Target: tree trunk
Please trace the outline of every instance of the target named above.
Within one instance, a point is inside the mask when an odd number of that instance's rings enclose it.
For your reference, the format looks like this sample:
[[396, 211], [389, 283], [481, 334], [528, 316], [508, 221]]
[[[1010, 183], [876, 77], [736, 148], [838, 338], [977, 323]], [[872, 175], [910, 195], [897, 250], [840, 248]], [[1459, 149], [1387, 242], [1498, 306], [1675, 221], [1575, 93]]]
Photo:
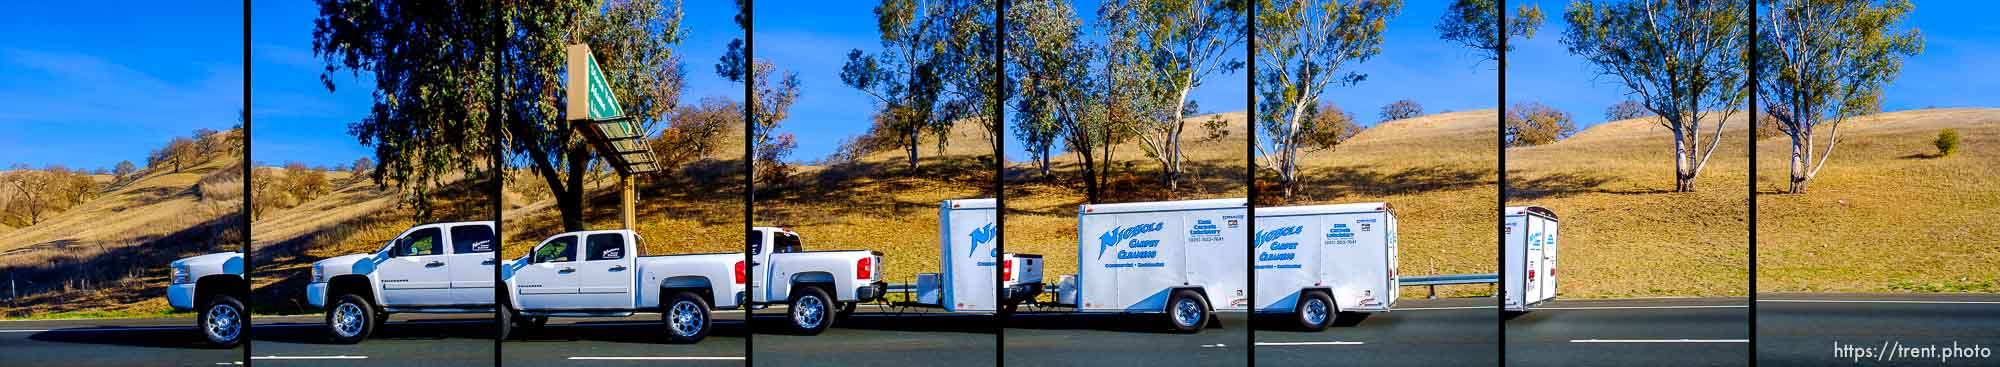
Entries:
[[1789, 167], [1789, 176], [1787, 192], [1793, 194], [1801, 194], [1806, 192], [1806, 173], [1810, 158], [1810, 136], [1804, 136], [1800, 133], [1791, 134], [1791, 159]]
[[1040, 148], [1041, 152], [1039, 158], [1039, 169], [1042, 177], [1046, 180], [1052, 176], [1050, 149], [1049, 145], [1045, 145]]
[[916, 175], [917, 171], [919, 155], [918, 150], [918, 145], [921, 144], [919, 137], [921, 133], [919, 129], [910, 129], [906, 134], [906, 151], [907, 163], [912, 175]]
[[1086, 148], [1080, 155], [1083, 161], [1083, 170], [1086, 188], [1086, 202], [1092, 204], [1099, 203], [1100, 193], [1101, 188], [1097, 177], [1101, 173], [1097, 168], [1092, 156]]

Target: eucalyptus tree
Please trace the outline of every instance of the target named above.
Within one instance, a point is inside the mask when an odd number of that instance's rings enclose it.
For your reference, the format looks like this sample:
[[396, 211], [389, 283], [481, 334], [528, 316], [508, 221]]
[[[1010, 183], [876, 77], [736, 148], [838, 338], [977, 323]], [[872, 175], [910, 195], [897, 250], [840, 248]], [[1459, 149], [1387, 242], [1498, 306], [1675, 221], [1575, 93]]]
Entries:
[[1127, 38], [1133, 47], [1110, 49], [1106, 51], [1127, 52], [1138, 61], [1144, 73], [1128, 80], [1114, 80], [1114, 85], [1122, 90], [1141, 91], [1145, 109], [1129, 125], [1146, 151], [1162, 168], [1162, 180], [1170, 190], [1177, 190], [1184, 163], [1183, 138], [1191, 93], [1217, 72], [1232, 72], [1243, 67], [1244, 62], [1233, 56], [1231, 49], [1241, 45], [1248, 35], [1244, 26], [1248, 3], [1242, 0], [1135, 0], [1131, 1], [1105, 1], [1099, 13], [1111, 38]]
[[[1761, 104], [1776, 123], [1775, 128], [1790, 139], [1789, 193], [1805, 193], [1810, 182], [1825, 166], [1841, 137], [1839, 128], [1848, 118], [1879, 111], [1883, 86], [1898, 76], [1904, 57], [1917, 55], [1923, 50], [1923, 38], [1916, 29], [1898, 29], [1913, 7], [1908, 0], [1871, 1], [1867, 0], [1767, 0], [1760, 3], [1758, 85]], [[1824, 147], [1815, 159], [1816, 130], [1823, 125], [1829, 128]]]
[[1086, 202], [1100, 202], [1108, 175], [1110, 152], [1122, 130], [1111, 117], [1112, 110], [1125, 110], [1130, 94], [1113, 94], [1111, 85], [1103, 81], [1116, 70], [1130, 70], [1124, 64], [1104, 61], [1108, 51], [1090, 42], [1074, 9], [1066, 1], [1044, 0], [1024, 0], [1010, 6], [1009, 72], [1015, 76], [1019, 90], [1014, 99], [1016, 132], [1039, 161], [1043, 175], [1049, 175], [1053, 148], [1058, 146], [1077, 155], [1085, 184]]
[[[1745, 62], [1748, 56], [1745, 0], [1634, 0], [1614, 2], [1571, 2], [1564, 15], [1569, 25], [1562, 41], [1571, 53], [1593, 65], [1599, 74], [1619, 83], [1642, 107], [1658, 116], [1658, 122], [1672, 133], [1675, 165], [1675, 192], [1693, 192], [1697, 178], [1723, 138], [1721, 131], [1730, 117], [1741, 110], [1747, 98]], [[1704, 125], [1712, 128], [1704, 139]]]
[[[1484, 60], [1497, 60], [1500, 55], [1513, 49], [1512, 44], [1502, 48], [1500, 26], [1502, 22], [1496, 0], [1457, 0], [1444, 12], [1435, 28], [1442, 39], [1475, 49]], [[1544, 20], [1544, 16], [1537, 4], [1522, 4], [1517, 7], [1514, 15], [1506, 18], [1506, 38], [1533, 39]]]
[[1365, 80], [1366, 74], [1344, 69], [1367, 60], [1381, 51], [1382, 33], [1388, 21], [1399, 14], [1402, 4], [1400, 0], [1364, 0], [1345, 3], [1297, 0], [1261, 0], [1257, 19], [1260, 69], [1258, 123], [1262, 124], [1266, 142], [1256, 145], [1258, 153], [1265, 161], [1263, 166], [1276, 174], [1284, 197], [1289, 198], [1295, 193], [1301, 148], [1327, 148], [1325, 139], [1308, 139], [1328, 131], [1338, 131], [1339, 126], [1324, 126], [1315, 122], [1339, 120], [1315, 118], [1321, 111], [1321, 97], [1331, 86], [1356, 84]]
[[877, 100], [886, 124], [896, 137], [892, 143], [905, 150], [908, 166], [914, 170], [919, 162], [918, 149], [925, 134], [931, 135], [940, 148], [947, 146], [950, 129], [961, 118], [982, 118], [991, 112], [982, 107], [993, 105], [991, 98], [998, 95], [989, 85], [990, 53], [994, 44], [989, 25], [976, 24], [983, 19], [990, 24], [996, 3], [991, 0], [884, 0], [874, 9], [882, 51], [873, 54], [857, 49], [849, 51], [840, 75], [843, 83]]

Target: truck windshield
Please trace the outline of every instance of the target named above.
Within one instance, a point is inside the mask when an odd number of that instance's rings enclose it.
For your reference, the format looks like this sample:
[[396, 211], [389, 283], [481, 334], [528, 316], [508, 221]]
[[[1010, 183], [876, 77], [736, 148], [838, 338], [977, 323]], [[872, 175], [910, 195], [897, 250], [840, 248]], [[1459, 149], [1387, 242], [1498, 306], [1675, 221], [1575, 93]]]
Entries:
[[775, 253], [793, 253], [802, 251], [800, 238], [795, 234], [779, 232], [775, 234]]

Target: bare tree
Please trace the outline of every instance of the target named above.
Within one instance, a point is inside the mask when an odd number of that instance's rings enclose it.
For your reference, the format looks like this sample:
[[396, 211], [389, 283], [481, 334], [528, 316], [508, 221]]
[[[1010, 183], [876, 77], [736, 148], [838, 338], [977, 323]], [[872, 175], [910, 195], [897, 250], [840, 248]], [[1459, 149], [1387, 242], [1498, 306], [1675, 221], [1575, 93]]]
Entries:
[[1388, 121], [1406, 119], [1424, 115], [1423, 107], [1415, 101], [1407, 99], [1403, 99], [1391, 103], [1382, 107], [1379, 117], [1384, 121]]
[[1604, 117], [1607, 121], [1618, 121], [1653, 116], [1643, 105], [1636, 101], [1629, 100], [1625, 100], [1608, 107], [1605, 112]]
[[[1675, 192], [1694, 191], [1696, 179], [1723, 138], [1721, 131], [1729, 117], [1741, 109], [1749, 91], [1744, 87], [1747, 30], [1744, 0], [1697, 1], [1677, 0], [1638, 0], [1611, 4], [1572, 2], [1564, 14], [1570, 26], [1562, 39], [1570, 53], [1583, 58], [1598, 69], [1599, 73], [1618, 82], [1647, 109], [1660, 117], [1659, 122], [1671, 132], [1675, 151]], [[1702, 135], [1708, 123], [1714, 127], [1706, 139]]]
[[[1839, 127], [1847, 118], [1879, 111], [1883, 86], [1898, 76], [1904, 58], [1922, 53], [1924, 39], [1915, 29], [1897, 30], [1914, 6], [1907, 0], [1888, 0], [1878, 4], [1869, 0], [1767, 0], [1762, 3], [1759, 40], [1760, 99], [1777, 130], [1790, 138], [1790, 178], [1787, 193], [1805, 193], [1809, 183], [1824, 167], [1841, 138]], [[1830, 128], [1825, 148], [1814, 158], [1816, 129], [1824, 124]]]

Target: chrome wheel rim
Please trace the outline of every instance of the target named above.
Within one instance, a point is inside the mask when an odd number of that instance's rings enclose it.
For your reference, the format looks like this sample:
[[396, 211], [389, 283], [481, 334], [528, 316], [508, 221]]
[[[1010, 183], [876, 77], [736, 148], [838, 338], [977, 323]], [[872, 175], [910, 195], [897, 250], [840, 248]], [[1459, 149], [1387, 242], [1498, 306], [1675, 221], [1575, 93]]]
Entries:
[[700, 311], [698, 306], [690, 301], [683, 301], [675, 304], [670, 313], [670, 325], [679, 336], [691, 336], [696, 334], [703, 326], [703, 322], [700, 317]]
[[1183, 299], [1175, 304], [1174, 318], [1176, 322], [1183, 326], [1194, 326], [1199, 322], [1200, 316], [1200, 307], [1197, 302], [1190, 299]]
[[1320, 298], [1312, 298], [1307, 301], [1304, 310], [1305, 321], [1311, 325], [1317, 325], [1321, 324], [1327, 319], [1328, 311], [1326, 304]]
[[333, 327], [336, 333], [343, 337], [351, 337], [359, 334], [362, 327], [362, 311], [360, 307], [352, 303], [343, 303], [335, 308]]
[[794, 322], [807, 329], [818, 327], [822, 321], [825, 307], [825, 303], [817, 297], [808, 296], [800, 299], [794, 307], [793, 314]]
[[218, 304], [210, 307], [207, 313], [207, 319], [206, 332], [213, 338], [224, 341], [235, 340], [240, 332], [239, 312], [234, 307], [223, 304]]

